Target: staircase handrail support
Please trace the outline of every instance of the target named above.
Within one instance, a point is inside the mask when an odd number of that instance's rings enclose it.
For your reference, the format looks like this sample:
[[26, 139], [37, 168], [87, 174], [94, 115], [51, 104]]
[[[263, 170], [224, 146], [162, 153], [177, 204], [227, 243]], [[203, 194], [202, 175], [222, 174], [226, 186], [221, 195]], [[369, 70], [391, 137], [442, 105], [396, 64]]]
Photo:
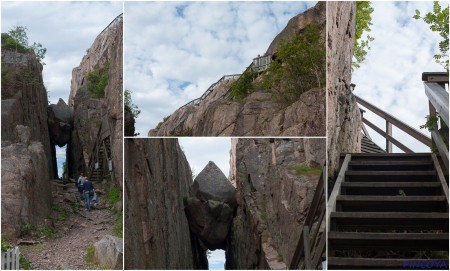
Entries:
[[[97, 135], [96, 140], [92, 149], [92, 151], [89, 159], [88, 168], [88, 178], [91, 179], [94, 167], [95, 167], [95, 163], [94, 161], [98, 160], [97, 153], [99, 150], [104, 139], [109, 136], [109, 129], [109, 125], [107, 121], [107, 113], [102, 114], [102, 121], [99, 128]], [[105, 131], [105, 126], [107, 126], [108, 127]]]
[[[387, 121], [414, 138], [425, 145], [431, 148], [431, 139], [414, 128], [405, 123], [384, 111], [375, 106], [361, 98], [355, 95], [356, 101], [371, 111]], [[363, 122], [370, 126], [374, 125], [363, 118]], [[391, 141], [396, 145], [396, 142]], [[382, 133], [381, 135], [386, 138]]]
[[[319, 207], [325, 199], [325, 183], [326, 165], [324, 165], [310, 207], [298, 242], [290, 263], [289, 269], [297, 269], [302, 255], [305, 255], [305, 268], [309, 268], [316, 269], [317, 266], [322, 253], [321, 251], [325, 248], [326, 232], [323, 233], [319, 241], [317, 242], [317, 238], [322, 224], [324, 224], [325, 212], [325, 208], [323, 208], [322, 213], [318, 213]], [[317, 225], [310, 234], [316, 217], [318, 216]], [[308, 247], [313, 250], [306, 253], [304, 249]], [[309, 241], [305, 236], [312, 236]], [[308, 253], [313, 251], [316, 249], [315, 253]], [[316, 247], [316, 243], [319, 243]], [[306, 257], [307, 253], [309, 257]], [[310, 257], [314, 255], [312, 259]]]

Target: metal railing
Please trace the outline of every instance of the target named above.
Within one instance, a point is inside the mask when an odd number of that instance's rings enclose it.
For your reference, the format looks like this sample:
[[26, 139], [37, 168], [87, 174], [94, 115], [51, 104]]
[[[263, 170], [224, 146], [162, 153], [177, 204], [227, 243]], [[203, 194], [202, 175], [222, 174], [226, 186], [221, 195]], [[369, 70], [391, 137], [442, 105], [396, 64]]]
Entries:
[[108, 26], [103, 30], [102, 30], [101, 34], [102, 33], [107, 30], [113, 26], [118, 22], [122, 20], [123, 20], [123, 13], [122, 13], [120, 14], [119, 14], [116, 18], [112, 20], [110, 24], [108, 24]]
[[[324, 164], [309, 210], [301, 234], [288, 269], [298, 269], [301, 259], [304, 258], [304, 262], [303, 269], [311, 270], [312, 269], [320, 269], [322, 256], [325, 251], [326, 237], [325, 227], [326, 221], [325, 212], [326, 214], [325, 201], [325, 181], [326, 167]], [[320, 233], [320, 229], [324, 230]]]
[[[429, 114], [428, 118], [432, 115], [439, 113], [439, 115], [445, 123], [447, 127], [446, 128], [448, 131], [449, 117], [449, 93], [445, 89], [445, 84], [449, 84], [449, 75], [445, 72], [431, 73], [433, 72], [424, 72], [422, 75], [422, 79], [424, 82], [425, 93], [429, 100]], [[448, 171], [449, 169], [449, 152], [445, 143], [439, 133], [438, 128], [434, 129], [436, 130], [431, 131], [431, 146], [437, 149]], [[436, 127], [440, 127], [437, 125], [440, 123], [436, 123]], [[448, 138], [447, 141], [448, 144]]]
[[[384, 111], [375, 106], [361, 98], [356, 95], [355, 96], [357, 103], [363, 106], [369, 110], [376, 114], [382, 118], [386, 120], [386, 127], [385, 131], [384, 131], [363, 117], [364, 110], [361, 111], [361, 118], [363, 123], [366, 124], [375, 131], [386, 139], [386, 153], [392, 153], [392, 143], [398, 147], [402, 150], [407, 153], [413, 153], [413, 151], [404, 145], [398, 140], [392, 136], [392, 125], [394, 125], [398, 128], [422, 143], [429, 147], [431, 147], [432, 142], [430, 138], [395, 117]], [[368, 135], [367, 131], [363, 124], [363, 131]]]

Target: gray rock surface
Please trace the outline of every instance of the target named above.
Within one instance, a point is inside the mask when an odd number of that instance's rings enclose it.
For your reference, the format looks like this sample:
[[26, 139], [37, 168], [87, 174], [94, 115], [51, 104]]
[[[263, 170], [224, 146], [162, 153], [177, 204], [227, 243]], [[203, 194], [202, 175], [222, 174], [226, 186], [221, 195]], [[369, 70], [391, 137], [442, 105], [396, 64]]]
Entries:
[[155, 138], [153, 139], [125, 139], [125, 193], [124, 219], [125, 223], [125, 269], [207, 269], [206, 252], [200, 246], [199, 240], [190, 232], [188, 222], [184, 210], [184, 201], [183, 197], [187, 197], [189, 193], [189, 187], [192, 182], [192, 174], [187, 160], [176, 139], [167, 139]]
[[[230, 178], [237, 178], [231, 182], [236, 183], [238, 208], [232, 222], [226, 249], [226, 269], [286, 269], [291, 260], [306, 218], [320, 174], [321, 173], [310, 173], [298, 175], [291, 167], [295, 166], [322, 167], [325, 160], [325, 138], [309, 139], [296, 138], [271, 140], [263, 138], [253, 139], [240, 138], [232, 140], [231, 162], [234, 161], [234, 165], [230, 165]], [[278, 255], [282, 255], [283, 260], [279, 262]]]
[[188, 219], [189, 226], [191, 230], [205, 245], [210, 250], [221, 249], [225, 249], [226, 245], [226, 238], [228, 234], [233, 214], [233, 208], [224, 202], [211, 200], [203, 201], [195, 197], [189, 197], [187, 201], [185, 212]]
[[224, 174], [218, 167], [214, 162], [210, 161], [200, 173], [196, 177], [193, 184], [191, 185], [189, 195], [192, 197], [196, 197], [200, 200], [205, 201], [211, 200], [224, 202], [231, 206], [236, 207], [236, 190]]
[[328, 115], [327, 124], [328, 178], [333, 179], [337, 174], [340, 153], [345, 152], [353, 153], [360, 152], [361, 144], [361, 116], [354, 96], [350, 88], [351, 80], [351, 65], [354, 41], [356, 4], [355, 2], [327, 2], [327, 26], [328, 30], [327, 53], [327, 93]]
[[95, 251], [94, 256], [95, 259], [99, 264], [101, 268], [106, 269], [123, 270], [123, 240], [124, 239], [109, 235], [105, 235], [102, 239], [94, 244]]
[[71, 108], [60, 98], [57, 104], [52, 104], [47, 107], [48, 120], [47, 120], [52, 141], [60, 147], [62, 147], [69, 142], [73, 127], [73, 112]]

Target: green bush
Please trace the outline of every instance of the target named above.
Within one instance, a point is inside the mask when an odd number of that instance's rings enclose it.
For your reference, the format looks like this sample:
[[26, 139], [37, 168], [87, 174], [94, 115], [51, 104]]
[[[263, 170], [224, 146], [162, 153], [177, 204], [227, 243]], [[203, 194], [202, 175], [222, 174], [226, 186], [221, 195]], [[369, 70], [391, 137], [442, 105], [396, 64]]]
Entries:
[[234, 99], [239, 101], [246, 97], [253, 92], [254, 92], [255, 88], [255, 87], [252, 82], [259, 75], [257, 74], [259, 73], [248, 70], [247, 70], [243, 72], [243, 73], [238, 79], [231, 83], [229, 87], [231, 88], [230, 97], [234, 98]]
[[120, 188], [117, 186], [114, 187], [114, 188], [110, 190], [106, 193], [106, 197], [108, 201], [109, 204], [113, 205], [118, 202], [120, 201]]
[[105, 96], [105, 92], [104, 91], [108, 81], [109, 64], [107, 62], [104, 67], [98, 68], [95, 69], [87, 74], [88, 86], [88, 90], [93, 98], [101, 98]]
[[123, 214], [119, 212], [116, 215], [116, 219], [113, 228], [113, 232], [114, 236], [116, 236], [120, 238], [123, 238]]
[[278, 45], [277, 50], [277, 57], [265, 71], [259, 83], [263, 88], [275, 94], [274, 101], [287, 106], [297, 101], [301, 94], [313, 88], [325, 86], [326, 76], [326, 49], [322, 32], [322, 27], [313, 22], [304, 29], [303, 33], [295, 32], [289, 40], [281, 40]]
[[92, 246], [88, 248], [86, 253], [85, 258], [86, 262], [90, 263], [94, 263], [94, 258], [95, 248], [96, 247]]
[[287, 166], [288, 169], [295, 170], [295, 172], [298, 176], [299, 175], [310, 173], [321, 173], [321, 169], [315, 168], [311, 168], [307, 166], [303, 165], [299, 165], [301, 166]]

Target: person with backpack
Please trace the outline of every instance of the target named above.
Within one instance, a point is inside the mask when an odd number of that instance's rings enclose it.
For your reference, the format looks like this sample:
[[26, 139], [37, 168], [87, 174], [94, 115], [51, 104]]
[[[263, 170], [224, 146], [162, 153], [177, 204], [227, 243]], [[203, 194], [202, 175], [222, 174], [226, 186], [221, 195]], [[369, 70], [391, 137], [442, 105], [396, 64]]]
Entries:
[[86, 178], [84, 184], [84, 190], [86, 201], [86, 207], [89, 212], [91, 208], [90, 203], [90, 197], [92, 194], [93, 196], [95, 191], [92, 182]]
[[85, 200], [83, 191], [84, 189], [84, 180], [83, 173], [80, 173], [80, 176], [77, 181], [77, 187], [80, 194], [80, 198], [82, 201]]

